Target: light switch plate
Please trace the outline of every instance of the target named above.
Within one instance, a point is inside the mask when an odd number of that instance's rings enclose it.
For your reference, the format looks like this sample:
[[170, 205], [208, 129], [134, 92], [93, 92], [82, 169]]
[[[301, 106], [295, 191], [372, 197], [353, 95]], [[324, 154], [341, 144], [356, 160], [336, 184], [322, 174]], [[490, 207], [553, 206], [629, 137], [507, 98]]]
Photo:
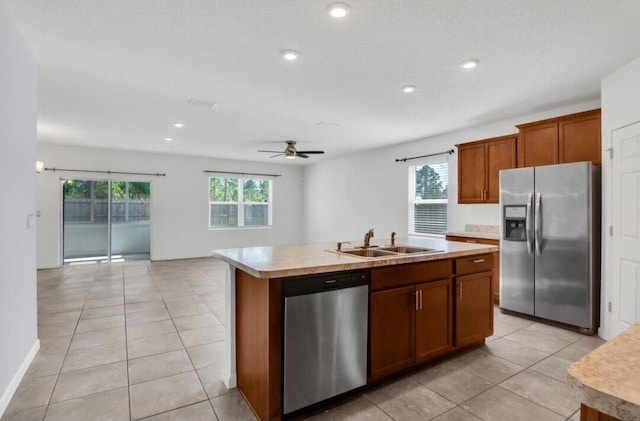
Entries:
[[27, 214], [26, 219], [26, 228], [27, 230], [31, 230], [34, 229], [34, 215], [32, 214]]

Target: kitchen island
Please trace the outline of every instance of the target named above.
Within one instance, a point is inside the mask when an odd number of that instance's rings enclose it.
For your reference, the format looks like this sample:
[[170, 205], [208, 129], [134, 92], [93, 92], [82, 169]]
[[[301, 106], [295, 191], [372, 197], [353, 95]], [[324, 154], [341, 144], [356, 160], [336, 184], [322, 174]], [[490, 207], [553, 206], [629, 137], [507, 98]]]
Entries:
[[226, 323], [228, 386], [239, 388], [258, 419], [281, 419], [283, 414], [283, 282], [301, 282], [320, 274], [365, 272], [369, 281], [368, 354], [367, 386], [390, 378], [467, 347], [483, 343], [493, 332], [492, 275], [494, 267], [493, 254], [498, 247], [422, 238], [399, 239], [402, 245], [432, 249], [425, 253], [400, 253], [368, 258], [336, 252], [336, 243], [237, 248], [212, 251], [213, 255], [228, 263], [226, 278]]
[[589, 421], [640, 420], [640, 343], [640, 323], [637, 323], [574, 363], [568, 369], [568, 383], [573, 393], [581, 402], [581, 421]]

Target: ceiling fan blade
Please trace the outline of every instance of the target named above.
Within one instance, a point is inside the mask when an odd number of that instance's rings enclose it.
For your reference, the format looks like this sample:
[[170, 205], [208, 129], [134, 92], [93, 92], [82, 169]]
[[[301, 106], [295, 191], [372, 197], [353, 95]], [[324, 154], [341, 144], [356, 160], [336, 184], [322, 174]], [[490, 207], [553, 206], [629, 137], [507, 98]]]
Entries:
[[323, 154], [326, 152], [322, 151], [297, 151], [298, 154]]
[[297, 152], [295, 156], [297, 157], [304, 158], [304, 159], [309, 158], [309, 156], [303, 153], [299, 152]]
[[273, 153], [283, 153], [280, 151], [264, 150], [258, 150], [257, 152]]
[[284, 155], [284, 153], [278, 153], [275, 155], [270, 156], [270, 158], [272, 158]]

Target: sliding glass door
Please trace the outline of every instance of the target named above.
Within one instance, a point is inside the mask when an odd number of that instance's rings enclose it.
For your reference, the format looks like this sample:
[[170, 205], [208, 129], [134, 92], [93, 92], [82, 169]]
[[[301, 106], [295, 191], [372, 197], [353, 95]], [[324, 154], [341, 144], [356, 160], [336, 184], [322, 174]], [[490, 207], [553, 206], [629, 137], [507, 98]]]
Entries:
[[150, 182], [109, 181], [105, 180], [71, 180], [63, 180], [63, 260], [64, 264], [149, 259], [150, 255]]
[[113, 181], [111, 185], [111, 208], [110, 212], [111, 250], [111, 261], [120, 259], [133, 260], [149, 260], [150, 244], [150, 182], [129, 182]]

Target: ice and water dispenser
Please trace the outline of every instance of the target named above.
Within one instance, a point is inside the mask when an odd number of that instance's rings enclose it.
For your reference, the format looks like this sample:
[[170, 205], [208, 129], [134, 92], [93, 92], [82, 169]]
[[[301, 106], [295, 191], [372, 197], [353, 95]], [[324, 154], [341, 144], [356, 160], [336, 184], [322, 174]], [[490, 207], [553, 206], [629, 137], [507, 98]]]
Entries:
[[503, 228], [504, 240], [511, 241], [526, 241], [526, 213], [527, 209], [526, 205], [504, 205], [504, 214]]

